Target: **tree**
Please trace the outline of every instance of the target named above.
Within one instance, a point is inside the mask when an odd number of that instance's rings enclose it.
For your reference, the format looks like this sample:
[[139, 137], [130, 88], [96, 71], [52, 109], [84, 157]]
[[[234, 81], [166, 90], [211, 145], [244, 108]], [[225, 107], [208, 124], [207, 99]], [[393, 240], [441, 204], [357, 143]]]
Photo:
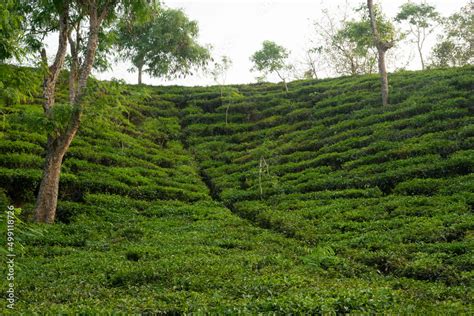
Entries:
[[426, 38], [434, 31], [436, 26], [440, 19], [440, 16], [434, 7], [425, 3], [417, 4], [409, 2], [404, 4], [400, 7], [400, 11], [395, 18], [396, 21], [401, 22], [407, 22], [409, 28], [408, 33], [414, 38], [413, 40], [416, 44], [423, 71], [425, 68], [425, 63], [423, 55], [423, 48]]
[[283, 82], [286, 90], [288, 93], [288, 86], [286, 80], [287, 76], [284, 73], [292, 69], [292, 66], [287, 63], [287, 61], [289, 54], [288, 50], [272, 41], [264, 41], [262, 49], [257, 51], [252, 55], [250, 59], [254, 64], [254, 67], [250, 71], [258, 71], [262, 72], [265, 77], [267, 74], [275, 72], [278, 76]]
[[354, 52], [354, 47], [353, 43], [348, 42], [341, 33], [348, 21], [348, 5], [346, 1], [344, 8], [338, 6], [338, 14], [342, 11], [342, 15], [338, 15], [330, 12], [326, 9], [322, 9], [323, 17], [320, 21], [314, 21], [315, 30], [318, 38], [317, 38], [316, 42], [321, 43], [322, 50], [321, 51], [323, 58], [331, 69], [338, 75], [355, 75], [359, 73], [365, 73], [365, 69], [359, 66], [367, 63], [364, 60], [366, 56], [357, 56]]
[[[374, 7], [373, 0], [367, 0], [367, 4], [373, 38], [374, 45], [376, 46], [378, 54], [378, 64], [381, 83], [382, 104], [387, 106], [388, 102], [388, 96], [389, 92], [387, 72], [385, 62], [385, 55], [388, 49], [392, 48], [394, 45], [394, 36], [393, 31], [388, 30], [384, 30], [379, 32], [378, 26], [383, 24], [379, 23], [382, 17], [378, 9]], [[389, 23], [387, 26], [391, 26]]]
[[221, 97], [223, 93], [222, 90], [222, 86], [225, 85], [228, 70], [230, 69], [232, 65], [232, 61], [230, 57], [223, 55], [225, 56], [221, 56], [220, 61], [215, 61], [213, 65], [213, 68], [209, 71], [212, 76], [215, 83], [221, 86]]
[[[59, 124], [53, 124], [54, 128], [48, 133], [45, 162], [43, 172], [43, 176], [39, 189], [35, 209], [35, 217], [37, 222], [53, 223], [55, 218], [62, 160], [79, 128], [85, 104], [86, 88], [87, 82], [93, 66], [99, 46], [100, 34], [116, 19], [119, 14], [129, 14], [133, 12], [138, 16], [144, 16], [147, 11], [148, 3], [144, 0], [74, 0], [62, 1], [44, 0], [29, 4], [27, 14], [28, 27], [30, 31], [29, 41], [41, 45], [41, 39], [46, 33], [58, 31], [58, 47], [52, 64], [48, 67], [46, 49], [42, 46], [41, 53], [41, 58], [45, 71], [43, 83], [43, 113], [47, 120], [54, 122], [57, 118], [58, 111], [63, 112], [66, 108], [65, 120]], [[72, 59], [69, 81], [69, 103], [58, 107], [55, 101], [55, 87], [66, 58], [68, 44], [70, 44]], [[80, 37], [83, 32], [82, 23], [87, 23], [84, 40]], [[83, 52], [83, 57], [79, 58], [79, 52]]]
[[[355, 8], [353, 11], [358, 14], [357, 19], [349, 19], [348, 6], [347, 1], [344, 7], [338, 7], [338, 13], [331, 13], [326, 9], [323, 10], [323, 19], [314, 23], [317, 35], [317, 42], [321, 43], [322, 48], [321, 55], [331, 69], [338, 75], [348, 75], [369, 74], [374, 72], [376, 68], [377, 52], [373, 40], [371, 29], [370, 20], [367, 14], [360, 15], [367, 8], [363, 7]], [[387, 21], [378, 18], [377, 23], [379, 29], [385, 31], [387, 28]]]
[[317, 79], [320, 65], [320, 57], [322, 53], [323, 47], [319, 46], [317, 47], [310, 48], [305, 51], [305, 54], [303, 62], [305, 68], [303, 76], [304, 79]]
[[449, 17], [445, 22], [445, 31], [439, 42], [434, 46], [431, 57], [432, 65], [439, 67], [460, 66], [474, 63], [474, 35], [473, 37], [474, 29], [474, 2], [471, 1], [458, 12]]
[[146, 72], [155, 77], [162, 77], [173, 78], [181, 75], [185, 76], [192, 73], [193, 68], [201, 68], [205, 66], [209, 60], [210, 56], [208, 48], [202, 46], [197, 43], [197, 39], [199, 31], [197, 22], [189, 19], [182, 10], [174, 9], [162, 8], [159, 10], [154, 10], [152, 18], [145, 23], [134, 22], [127, 19], [122, 20], [118, 28], [118, 38], [117, 45], [120, 51], [121, 58], [131, 61], [134, 66], [138, 71], [138, 84], [142, 84], [142, 73]]
[[350, 62], [350, 71], [351, 75], [364, 74], [372, 74], [375, 70], [376, 56], [372, 39], [370, 25], [369, 21], [365, 19], [362, 19], [358, 21], [347, 21], [343, 26], [336, 34], [334, 38], [334, 42], [346, 46], [346, 54], [349, 58]]
[[[227, 74], [228, 70], [230, 69], [232, 65], [232, 61], [229, 57], [224, 55], [225, 56], [221, 56], [220, 61], [215, 61], [213, 67], [210, 72], [212, 76], [215, 83], [219, 85], [220, 89], [221, 105], [223, 101], [223, 88], [226, 82]], [[230, 103], [229, 103], [226, 109], [225, 119], [225, 123], [228, 124], [228, 112]]]

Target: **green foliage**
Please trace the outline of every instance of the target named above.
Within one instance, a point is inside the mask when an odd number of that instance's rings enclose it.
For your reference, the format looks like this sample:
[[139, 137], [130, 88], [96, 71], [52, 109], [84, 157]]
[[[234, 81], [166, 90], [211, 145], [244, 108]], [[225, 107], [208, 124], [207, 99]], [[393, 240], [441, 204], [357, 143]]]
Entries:
[[3, 191], [0, 191], [0, 206], [2, 210], [0, 214], [0, 231], [2, 234], [2, 243], [0, 246], [0, 253], [5, 256], [8, 254], [12, 254], [19, 257], [26, 254], [27, 250], [24, 244], [26, 239], [33, 237], [42, 237], [42, 230], [24, 222], [21, 218], [22, 209], [13, 207], [9, 202]]
[[439, 15], [434, 7], [426, 3], [422, 3], [418, 4], [409, 2], [403, 4], [400, 8], [400, 10], [395, 19], [397, 22], [406, 21], [412, 25], [421, 29], [427, 29], [431, 27], [433, 22], [439, 19]]
[[[380, 41], [390, 43], [395, 43], [401, 39], [401, 35], [397, 34], [395, 27], [391, 21], [385, 16], [380, 6], [375, 4], [373, 8], [375, 17], [375, 21]], [[366, 21], [366, 23], [370, 23], [370, 18], [369, 13], [365, 5], [363, 5], [355, 11], [363, 11], [362, 17], [362, 21]]]
[[172, 78], [189, 75], [196, 69], [202, 68], [207, 65], [210, 55], [208, 49], [198, 44], [197, 40], [199, 28], [196, 21], [191, 21], [181, 9], [175, 9], [161, 8], [158, 10], [153, 11], [151, 18], [145, 22], [129, 21], [126, 17], [121, 21], [117, 30], [118, 36], [117, 46], [123, 59], [130, 60], [140, 73], [143, 70], [154, 77]]
[[213, 69], [210, 70], [210, 74], [211, 74], [215, 82], [220, 85], [224, 85], [226, 81], [226, 76], [228, 71], [231, 67], [232, 65], [232, 61], [229, 57], [224, 55], [225, 56], [221, 56], [220, 60], [214, 62]]
[[22, 49], [20, 40], [23, 33], [22, 24], [24, 18], [21, 13], [20, 6], [17, 1], [9, 0], [5, 0], [0, 3], [0, 30], [1, 34], [0, 41], [0, 62], [2, 62], [13, 57], [19, 60], [24, 53]]
[[354, 52], [359, 56], [363, 56], [368, 53], [369, 48], [373, 46], [372, 33], [369, 21], [350, 21], [345, 24], [343, 29], [339, 30], [334, 40], [340, 42], [347, 41], [355, 45]]
[[128, 103], [141, 102], [149, 96], [146, 89], [138, 93], [131, 91], [126, 91], [123, 81], [113, 80], [109, 82], [102, 82], [93, 80], [88, 89], [89, 89], [83, 100], [84, 104], [84, 115], [86, 118], [86, 124], [90, 122], [95, 126], [102, 126], [105, 131], [113, 125], [125, 126], [129, 123], [127, 118], [130, 116], [130, 108], [125, 105]]
[[154, 142], [164, 146], [171, 140], [175, 140], [179, 138], [180, 127], [178, 121], [174, 118], [159, 117], [157, 118], [148, 118], [143, 122], [142, 127], [145, 133], [149, 135]]
[[[191, 145], [216, 195], [236, 213], [266, 228], [296, 239], [307, 245], [318, 245], [315, 249], [301, 257], [302, 262], [319, 274], [338, 274], [347, 277], [378, 275], [401, 280], [408, 285], [412, 279], [430, 283], [429, 287], [416, 286], [421, 292], [416, 294], [422, 302], [430, 296], [428, 288], [464, 288], [469, 284], [464, 256], [469, 245], [470, 210], [472, 203], [472, 158], [469, 126], [472, 122], [472, 114], [466, 110], [472, 80], [467, 79], [472, 68], [394, 74], [392, 78], [393, 90], [397, 92], [396, 101], [386, 109], [376, 107], [375, 87], [378, 83], [376, 77], [348, 78], [293, 83], [294, 91], [282, 97], [277, 86], [239, 86], [244, 98], [232, 105], [229, 119], [234, 123], [224, 129], [217, 124], [221, 118], [220, 107], [213, 104], [214, 96], [196, 93], [190, 96], [188, 103], [193, 109], [192, 115], [184, 108], [185, 134], [192, 137]], [[264, 182], [267, 172], [259, 179], [259, 160], [262, 155], [268, 162], [269, 175], [274, 175], [278, 181], [275, 187]], [[444, 250], [456, 242], [462, 250]], [[262, 196], [259, 187], [263, 182], [265, 190]]]
[[69, 125], [74, 109], [70, 103], [66, 103], [62, 104], [57, 102], [51, 110], [51, 114], [48, 118], [48, 132], [52, 133], [64, 130]]
[[275, 71], [279, 71], [285, 68], [287, 58], [289, 54], [287, 50], [283, 47], [271, 41], [264, 41], [262, 49], [256, 52], [252, 55], [251, 60], [254, 64], [254, 70], [261, 71], [265, 73], [270, 73]]
[[30, 102], [40, 96], [40, 80], [39, 71], [34, 69], [15, 67], [0, 64], [0, 102], [6, 105], [11, 105], [13, 104]]
[[308, 255], [303, 258], [303, 261], [307, 264], [319, 268], [321, 267], [326, 269], [331, 266], [338, 264], [338, 259], [335, 255], [335, 253], [333, 249], [327, 246], [325, 247], [319, 247], [315, 249]]
[[[355, 19], [347, 19], [346, 14], [339, 16], [338, 13], [331, 13], [327, 10], [323, 10], [324, 18], [320, 21], [315, 23], [315, 30], [318, 35], [317, 42], [322, 42], [321, 46], [315, 49], [336, 74], [341, 75], [347, 75], [370, 74], [376, 71], [377, 54], [375, 47], [371, 27], [366, 5], [364, 4], [352, 10], [356, 15]], [[376, 14], [376, 22], [378, 30], [383, 40], [392, 41], [397, 41], [396, 31], [394, 26], [382, 13], [379, 6], [375, 5], [374, 9]], [[345, 11], [341, 7], [340, 12]]]
[[395, 18], [396, 21], [401, 23], [405, 22], [409, 24], [407, 33], [412, 36], [412, 41], [417, 44], [417, 47], [423, 69], [425, 68], [425, 64], [422, 50], [427, 37], [434, 31], [441, 19], [438, 13], [434, 7], [425, 3], [416, 4], [409, 2], [404, 4], [400, 7], [400, 11]]
[[[293, 68], [287, 61], [289, 55], [289, 51], [282, 46], [279, 45], [274, 42], [266, 40], [262, 43], [263, 47], [258, 51], [257, 51], [249, 58], [255, 66], [250, 70], [254, 71], [258, 71], [263, 73], [263, 78], [270, 73], [275, 72], [281, 80], [285, 82], [288, 75], [286, 73]], [[286, 91], [288, 89], [286, 83], [285, 84]]]
[[472, 31], [474, 27], [474, 18], [472, 12], [472, 2], [464, 6], [461, 10], [448, 18], [444, 21], [445, 31], [439, 40], [439, 42], [433, 47], [431, 59], [432, 59], [432, 66], [437, 67], [450, 67], [468, 65], [474, 63], [474, 57], [472, 49]]
[[369, 21], [365, 20], [361, 21], [347, 21], [340, 30], [339, 29], [333, 38], [333, 45], [337, 47], [343, 47], [344, 50], [350, 51], [351, 67], [350, 71], [352, 75], [358, 74], [371, 73], [375, 72], [376, 62], [376, 54], [373, 48], [374, 48], [371, 29]]
[[[77, 55], [79, 61], [85, 60], [89, 35], [88, 25], [89, 16], [92, 7], [96, 12], [99, 17], [102, 12], [106, 13], [102, 18], [98, 26], [98, 33], [99, 39], [97, 49], [94, 54], [93, 67], [100, 71], [106, 70], [110, 66], [109, 57], [113, 45], [116, 41], [116, 34], [112, 32], [113, 26], [120, 17], [125, 16], [132, 17], [139, 22], [147, 17], [154, 2], [150, 2], [143, 0], [127, 0], [111, 2], [103, 1], [98, 1], [92, 5], [81, 1], [37, 1], [33, 3], [30, 1], [18, 0], [16, 3], [19, 13], [25, 19], [22, 19], [22, 35], [19, 41], [20, 45], [25, 48], [27, 55], [33, 54], [38, 56], [41, 50], [45, 47], [44, 38], [53, 32], [57, 32], [60, 28], [59, 17], [63, 9], [67, 6], [69, 19], [68, 24], [68, 32], [70, 36], [71, 42], [66, 44], [75, 44]], [[72, 56], [68, 55], [66, 59], [68, 66], [71, 66]], [[39, 65], [43, 67], [48, 65]]]
[[[358, 20], [345, 21], [341, 29], [339, 29], [333, 38], [334, 44], [342, 46], [346, 45], [350, 46], [355, 58], [367, 58], [370, 60], [365, 62], [373, 68], [374, 58], [374, 52], [375, 46], [369, 18], [364, 5], [354, 11], [359, 12], [364, 12]], [[379, 6], [375, 6], [376, 21], [378, 33], [383, 41], [394, 41], [396, 31], [394, 26], [382, 13]], [[364, 73], [371, 73], [372, 71], [361, 72]], [[372, 68], [365, 68], [370, 70]]]

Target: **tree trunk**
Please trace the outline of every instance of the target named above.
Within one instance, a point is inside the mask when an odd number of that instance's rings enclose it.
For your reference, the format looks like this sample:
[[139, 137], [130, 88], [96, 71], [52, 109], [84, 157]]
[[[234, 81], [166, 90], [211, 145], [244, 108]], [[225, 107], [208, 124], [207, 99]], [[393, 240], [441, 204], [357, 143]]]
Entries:
[[377, 28], [375, 16], [373, 9], [373, 0], [367, 0], [367, 4], [369, 12], [371, 26], [373, 37], [374, 43], [377, 49], [378, 53], [378, 63], [379, 73], [381, 80], [381, 90], [382, 102], [383, 106], [388, 105], [388, 93], [389, 95], [388, 80], [387, 73], [385, 63], [385, 54], [387, 50], [393, 46], [393, 42], [388, 42], [382, 41], [379, 33]]
[[352, 57], [350, 58], [351, 70], [351, 75], [353, 76], [357, 75], [357, 68]]
[[79, 20], [75, 26], [76, 32], [76, 40], [74, 41], [71, 34], [72, 29], [68, 35], [68, 40], [70, 48], [71, 58], [71, 64], [69, 76], [69, 99], [70, 103], [73, 103], [76, 97], [77, 85], [79, 73], [79, 62], [78, 49], [80, 48], [81, 36], [80, 30], [81, 20]]
[[141, 85], [142, 83], [142, 74], [143, 66], [139, 66], [138, 69], [138, 85]]
[[43, 171], [43, 177], [40, 186], [36, 202], [35, 213], [35, 218], [37, 222], [49, 223], [53, 223], [55, 219], [58, 195], [60, 175], [62, 162], [63, 157], [69, 146], [69, 144], [66, 146], [62, 145], [59, 138], [54, 138], [50, 135], [48, 138], [47, 152], [46, 159]]
[[50, 212], [51, 209], [56, 209], [57, 204], [59, 181], [62, 158], [60, 159], [56, 152], [56, 148], [50, 148], [48, 151], [44, 168], [42, 181], [41, 182], [36, 202], [35, 215], [35, 220], [38, 222], [49, 223], [53, 223], [55, 218], [55, 212]]
[[[67, 4], [65, 4], [61, 13], [59, 17], [59, 39], [57, 52], [53, 64], [48, 68], [48, 72], [45, 77], [43, 83], [43, 96], [44, 100], [43, 107], [45, 114], [48, 116], [51, 109], [55, 102], [55, 89], [57, 80], [64, 63], [65, 58], [67, 51], [68, 22], [69, 14], [69, 8]], [[41, 57], [43, 62], [47, 63], [46, 52], [44, 48], [41, 53]]]
[[381, 86], [382, 104], [387, 106], [388, 102], [388, 96], [389, 92], [388, 83], [388, 77], [385, 64], [385, 51], [383, 50], [379, 50], [378, 53], [378, 63], [379, 71], [381, 82]]
[[425, 65], [422, 53], [422, 49], [420, 45], [418, 44], [417, 46], [420, 59], [422, 68], [422, 70], [425, 70]]
[[285, 90], [286, 92], [290, 91], [288, 89], [288, 87], [285, 77], [282, 76], [278, 70], [275, 70], [275, 71], [280, 79], [282, 80], [284, 84]]
[[311, 67], [313, 74], [313, 79], [318, 79], [316, 67], [314, 63], [314, 62], [311, 63]]
[[36, 203], [35, 214], [36, 222], [53, 223], [55, 219], [58, 195], [60, 175], [61, 171], [62, 160], [78, 130], [79, 126], [81, 112], [77, 111], [72, 114], [73, 116], [72, 123], [67, 131], [59, 136], [49, 136], [48, 138], [46, 159], [43, 172], [43, 177], [40, 186]]
[[91, 72], [95, 58], [96, 51], [98, 46], [99, 30], [102, 21], [106, 16], [108, 12], [107, 6], [102, 13], [98, 17], [98, 13], [95, 8], [92, 8], [89, 14], [89, 33], [87, 46], [84, 61], [80, 70], [75, 103], [80, 103], [81, 98], [87, 83], [88, 78]]

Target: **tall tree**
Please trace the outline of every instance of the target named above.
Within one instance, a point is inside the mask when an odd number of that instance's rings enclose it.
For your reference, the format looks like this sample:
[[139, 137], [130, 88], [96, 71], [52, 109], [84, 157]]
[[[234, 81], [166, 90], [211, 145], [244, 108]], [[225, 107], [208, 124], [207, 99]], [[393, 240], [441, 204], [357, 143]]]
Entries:
[[385, 55], [388, 49], [392, 48], [394, 45], [393, 32], [379, 32], [378, 25], [380, 25], [379, 20], [382, 19], [381, 14], [373, 5], [373, 0], [367, 0], [367, 4], [373, 38], [374, 44], [376, 46], [378, 54], [378, 65], [381, 82], [381, 86], [382, 104], [387, 106], [388, 102], [389, 89], [388, 84], [388, 78], [385, 61]]
[[[118, 15], [134, 11], [138, 14], [143, 14], [148, 6], [146, 0], [79, 0], [57, 1], [44, 0], [31, 5], [31, 29], [36, 33], [58, 31], [58, 45], [54, 59], [45, 74], [43, 84], [43, 108], [45, 117], [54, 122], [56, 109], [55, 102], [55, 89], [59, 74], [63, 67], [67, 52], [68, 44], [71, 44], [72, 62], [71, 67], [69, 103], [70, 113], [66, 122], [58, 125], [48, 135], [44, 168], [35, 207], [35, 217], [37, 222], [53, 223], [55, 218], [62, 160], [79, 128], [85, 104], [84, 99], [86, 92], [86, 86], [96, 57], [101, 31], [111, 23]], [[85, 39], [78, 40], [78, 33], [81, 29], [79, 21], [87, 22]], [[46, 68], [48, 63], [44, 46], [41, 51], [42, 61]], [[73, 43], [71, 34], [76, 30], [76, 41]], [[83, 51], [83, 58], [78, 58], [79, 51]]]
[[283, 81], [285, 89], [288, 93], [287, 77], [286, 72], [292, 69], [292, 66], [287, 61], [289, 54], [288, 50], [272, 41], [264, 41], [262, 45], [263, 47], [252, 55], [250, 59], [254, 64], [254, 67], [250, 70], [263, 72], [263, 76], [264, 75], [275, 72], [282, 81]]
[[425, 61], [423, 55], [423, 50], [424, 44], [427, 38], [434, 30], [440, 20], [439, 14], [434, 7], [426, 3], [415, 4], [411, 2], [407, 2], [400, 7], [400, 11], [395, 18], [396, 21], [401, 22], [407, 22], [409, 28], [408, 33], [413, 37], [413, 41], [416, 45], [423, 71], [425, 68]]
[[467, 64], [474, 64], [474, 2], [470, 1], [469, 3], [460, 9], [460, 11], [447, 18], [444, 23], [445, 27], [445, 30], [438, 43], [434, 46], [431, 57], [432, 66], [443, 67], [448, 67], [461, 66]]
[[197, 41], [199, 30], [197, 22], [190, 20], [182, 10], [176, 9], [162, 8], [159, 10], [154, 10], [152, 18], [145, 23], [123, 19], [119, 25], [118, 30], [118, 38], [117, 45], [119, 49], [121, 58], [126, 60], [130, 60], [138, 72], [138, 84], [142, 84], [142, 73], [146, 72], [154, 77], [159, 77], [174, 78], [178, 76], [184, 76], [192, 74], [193, 69], [205, 67], [210, 58], [209, 49], [200, 45]]

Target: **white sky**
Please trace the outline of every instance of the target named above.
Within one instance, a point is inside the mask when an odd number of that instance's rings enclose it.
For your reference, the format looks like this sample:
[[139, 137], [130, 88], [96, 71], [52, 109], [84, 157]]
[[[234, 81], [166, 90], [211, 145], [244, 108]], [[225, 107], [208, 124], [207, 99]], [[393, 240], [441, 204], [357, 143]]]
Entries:
[[[329, 1], [317, 0], [220, 0], [165, 0], [165, 5], [174, 8], [182, 8], [192, 20], [198, 20], [200, 31], [200, 44], [210, 44], [214, 47], [213, 56], [218, 57], [223, 54], [229, 56], [234, 63], [227, 76], [227, 83], [246, 83], [255, 82], [256, 73], [250, 72], [251, 64], [249, 57], [261, 47], [261, 43], [265, 40], [271, 40], [285, 47], [291, 51], [290, 60], [295, 61], [301, 57], [314, 34], [313, 21], [321, 19], [321, 9], [337, 10], [337, 5], [343, 5], [346, 0], [333, 0]], [[213, 83], [212, 78], [200, 75], [169, 81], [165, 81], [154, 78], [150, 78], [145, 74], [143, 83], [150, 84], [208, 85]], [[103, 73], [94, 73], [99, 79], [121, 78], [130, 83], [136, 83], [137, 74], [126, 72], [131, 66], [126, 64], [118, 64], [113, 66], [113, 70]], [[428, 0], [443, 16], [447, 16], [459, 10], [469, 0]], [[408, 1], [404, 0], [378, 0], [385, 14], [392, 18], [397, 14], [399, 6]], [[420, 69], [420, 63], [410, 47], [404, 51], [403, 64], [409, 62], [409, 69]], [[348, 0], [349, 6], [356, 7], [366, 0]], [[428, 53], [436, 37], [432, 36], [430, 41], [426, 43], [425, 52]], [[274, 77], [269, 77], [269, 81], [276, 81]], [[53, 42], [57, 41], [56, 37]]]

